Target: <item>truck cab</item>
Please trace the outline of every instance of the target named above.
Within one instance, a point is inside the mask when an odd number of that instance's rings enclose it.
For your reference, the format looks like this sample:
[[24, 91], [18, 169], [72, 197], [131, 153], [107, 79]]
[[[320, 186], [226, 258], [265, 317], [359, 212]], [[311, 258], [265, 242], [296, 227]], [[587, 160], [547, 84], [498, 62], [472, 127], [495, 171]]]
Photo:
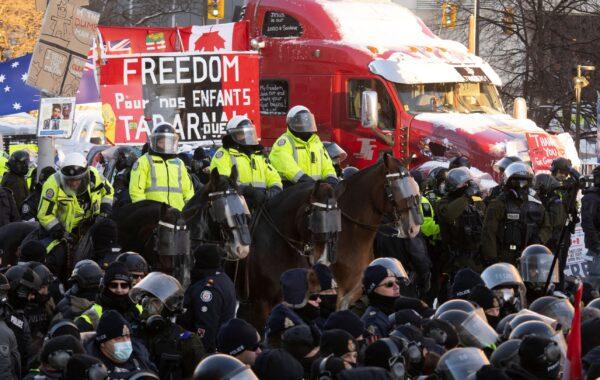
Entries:
[[488, 63], [471, 53], [458, 42], [441, 39], [433, 34], [421, 20], [405, 8], [390, 1], [380, 0], [351, 1], [347, 0], [248, 0], [243, 19], [248, 22], [252, 47], [260, 51], [261, 132], [264, 143], [268, 146], [285, 131], [285, 116], [288, 109], [299, 104], [306, 106], [314, 113], [321, 138], [338, 143], [348, 154], [348, 163], [360, 168], [374, 163], [386, 151], [397, 157], [415, 156], [415, 163], [461, 155], [467, 155], [480, 169], [492, 173], [493, 162], [507, 154], [516, 155], [529, 162], [528, 134], [546, 134], [532, 120], [516, 119], [505, 113], [498, 91], [502, 81]]

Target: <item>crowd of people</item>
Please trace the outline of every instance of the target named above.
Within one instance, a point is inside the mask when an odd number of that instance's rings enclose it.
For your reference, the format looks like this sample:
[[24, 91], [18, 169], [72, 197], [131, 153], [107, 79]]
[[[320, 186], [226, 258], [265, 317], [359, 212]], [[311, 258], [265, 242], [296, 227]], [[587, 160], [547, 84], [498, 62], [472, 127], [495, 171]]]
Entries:
[[[108, 181], [78, 153], [68, 154], [58, 168], [42, 168], [38, 180], [28, 185], [30, 161], [25, 151], [0, 159], [0, 227], [24, 220], [37, 227], [20, 243], [15, 257], [8, 257], [4, 246], [0, 279], [0, 378], [5, 379], [292, 379], [524, 379], [557, 380], [569, 369], [566, 342], [572, 328], [578, 334], [581, 318], [581, 357], [585, 379], [600, 379], [600, 180], [600, 169], [596, 169], [579, 205], [577, 199], [584, 182], [566, 158], [555, 159], [550, 172], [536, 173], [518, 157], [504, 157], [494, 166], [503, 183], [488, 191], [481, 190], [472, 176], [468, 157], [455, 157], [445, 166], [427, 172], [417, 169], [410, 172], [421, 190], [422, 231], [415, 237], [400, 237], [392, 224], [383, 223], [374, 242], [374, 260], [362, 271], [362, 297], [355, 297], [348, 308], [340, 311], [337, 285], [330, 267], [321, 263], [285, 271], [280, 278], [281, 302], [271, 310], [264, 325], [254, 325], [244, 318], [234, 283], [223, 269], [225, 251], [217, 244], [203, 244], [194, 249], [190, 285], [184, 288], [178, 279], [150, 267], [142, 255], [120, 249], [113, 209], [145, 200], [165, 203], [179, 210], [206, 185], [211, 169], [229, 177], [235, 166], [241, 193], [252, 211], [293, 184], [321, 180], [333, 186], [358, 171], [341, 165], [346, 154], [334, 144], [324, 145], [319, 139], [313, 115], [303, 106], [292, 107], [287, 118], [287, 131], [276, 142], [268, 157], [259, 143], [253, 123], [243, 116], [230, 119], [222, 145], [210, 159], [201, 148], [192, 155], [178, 155], [178, 133], [168, 124], [156, 126], [140, 158], [132, 148], [120, 147], [115, 154], [116, 176]], [[582, 280], [564, 275], [564, 254], [580, 217], [590, 258], [588, 275]], [[90, 229], [93, 258], [72, 263], [69, 252], [84, 226]]]

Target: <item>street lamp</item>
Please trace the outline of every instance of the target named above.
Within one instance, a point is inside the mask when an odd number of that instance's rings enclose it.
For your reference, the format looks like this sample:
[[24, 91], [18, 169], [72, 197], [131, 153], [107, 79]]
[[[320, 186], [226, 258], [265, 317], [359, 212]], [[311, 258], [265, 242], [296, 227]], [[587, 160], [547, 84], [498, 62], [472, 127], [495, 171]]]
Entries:
[[574, 90], [575, 94], [576, 106], [576, 123], [575, 144], [576, 150], [579, 155], [580, 151], [580, 113], [581, 95], [582, 89], [589, 85], [589, 81], [583, 75], [582, 77], [582, 72], [587, 71], [594, 71], [596, 66], [584, 65], [577, 65], [577, 75], [573, 79]]

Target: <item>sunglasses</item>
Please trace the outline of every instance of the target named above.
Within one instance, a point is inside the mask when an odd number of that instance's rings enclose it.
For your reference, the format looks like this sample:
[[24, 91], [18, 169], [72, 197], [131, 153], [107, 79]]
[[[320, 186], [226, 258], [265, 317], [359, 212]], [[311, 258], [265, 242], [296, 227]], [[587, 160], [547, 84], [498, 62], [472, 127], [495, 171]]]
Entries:
[[388, 281], [384, 283], [379, 285], [378, 287], [392, 288], [396, 285], [399, 285], [399, 281], [398, 280], [394, 280], [392, 281]]
[[115, 290], [116, 289], [129, 289], [130, 287], [131, 286], [127, 283], [115, 283], [111, 282], [108, 287], [111, 289]]
[[144, 275], [142, 274], [133, 274], [133, 272], [130, 276], [134, 279], [140, 279], [144, 278]]

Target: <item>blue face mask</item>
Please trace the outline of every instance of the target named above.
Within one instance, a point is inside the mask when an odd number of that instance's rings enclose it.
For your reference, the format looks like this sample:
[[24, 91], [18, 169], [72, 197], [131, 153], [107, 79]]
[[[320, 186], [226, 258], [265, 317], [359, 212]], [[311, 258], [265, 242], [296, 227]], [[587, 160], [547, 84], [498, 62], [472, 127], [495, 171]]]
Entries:
[[133, 351], [131, 341], [128, 341], [124, 342], [118, 342], [114, 343], [114, 352], [113, 354], [115, 358], [116, 359], [123, 362], [127, 361], [130, 357]]

